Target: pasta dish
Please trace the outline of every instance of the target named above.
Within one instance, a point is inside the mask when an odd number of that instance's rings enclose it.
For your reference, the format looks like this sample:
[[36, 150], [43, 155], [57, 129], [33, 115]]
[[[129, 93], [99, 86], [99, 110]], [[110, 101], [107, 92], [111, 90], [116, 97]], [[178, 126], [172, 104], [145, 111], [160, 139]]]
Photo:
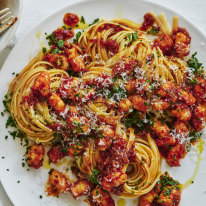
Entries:
[[46, 186], [47, 195], [56, 196], [62, 193], [71, 193], [75, 199], [86, 194], [88, 204], [92, 206], [111, 206], [116, 205], [111, 195], [112, 194], [125, 198], [139, 198], [139, 206], [159, 205], [164, 206], [175, 206], [179, 205], [182, 189], [181, 184], [170, 176], [168, 172], [161, 173], [161, 161], [163, 157], [171, 167], [178, 167], [192, 146], [200, 141], [201, 131], [205, 126], [206, 116], [206, 82], [203, 65], [196, 59], [196, 53], [190, 56], [190, 48], [191, 38], [187, 30], [179, 26], [177, 17], [173, 18], [172, 29], [163, 14], [157, 15], [153, 11], [144, 15], [144, 21], [139, 24], [126, 19], [95, 19], [93, 23], [87, 24], [83, 16], [79, 18], [76, 14], [66, 13], [63, 19], [63, 25], [50, 34], [45, 34], [49, 44], [14, 78], [9, 87], [7, 98], [7, 106], [14, 124], [17, 128], [18, 134], [28, 141], [27, 150], [25, 155], [28, 166], [39, 169], [47, 159], [50, 169]]

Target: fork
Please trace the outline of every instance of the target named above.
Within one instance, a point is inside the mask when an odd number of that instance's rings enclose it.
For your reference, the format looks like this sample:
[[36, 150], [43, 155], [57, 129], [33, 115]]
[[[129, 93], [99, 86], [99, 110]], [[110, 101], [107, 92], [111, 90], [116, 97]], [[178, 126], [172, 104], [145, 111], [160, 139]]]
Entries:
[[14, 16], [10, 16], [11, 12], [10, 10], [9, 12], [9, 8], [5, 8], [5, 9], [0, 10], [0, 33], [1, 33], [5, 30], [11, 26], [17, 21], [17, 17], [14, 18]]

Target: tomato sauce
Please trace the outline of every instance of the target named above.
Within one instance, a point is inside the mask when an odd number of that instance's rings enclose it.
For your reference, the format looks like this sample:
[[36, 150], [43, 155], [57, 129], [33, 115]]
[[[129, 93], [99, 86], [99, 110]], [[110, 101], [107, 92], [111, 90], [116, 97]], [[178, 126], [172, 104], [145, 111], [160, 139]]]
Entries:
[[25, 96], [22, 98], [22, 102], [20, 103], [24, 103], [27, 102], [29, 106], [31, 106], [36, 104], [40, 101], [39, 100], [33, 93], [29, 94], [31, 95]]
[[70, 13], [66, 13], [64, 16], [63, 21], [65, 25], [69, 26], [74, 27], [78, 24], [79, 20], [79, 17], [75, 14]]
[[66, 40], [74, 37], [74, 32], [72, 30], [68, 29], [58, 29], [54, 31], [54, 37], [59, 40]]
[[108, 51], [110, 51], [113, 56], [115, 54], [118, 53], [119, 49], [119, 45], [117, 41], [111, 39], [107, 39], [109, 40], [103, 42], [102, 40], [102, 43]]
[[101, 25], [98, 29], [97, 31], [100, 32], [104, 30], [108, 30], [112, 28], [113, 28], [115, 32], [123, 31], [124, 30], [120, 25], [108, 24], [103, 24], [105, 25]]
[[144, 31], [145, 31], [151, 26], [154, 24], [155, 20], [153, 16], [150, 14], [148, 13], [144, 15], [144, 21], [141, 27], [139, 28]]

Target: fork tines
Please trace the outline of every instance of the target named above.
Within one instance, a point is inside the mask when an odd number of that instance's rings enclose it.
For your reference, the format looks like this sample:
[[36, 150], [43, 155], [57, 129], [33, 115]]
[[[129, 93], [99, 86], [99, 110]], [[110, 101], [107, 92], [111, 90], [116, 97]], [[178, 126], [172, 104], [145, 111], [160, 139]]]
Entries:
[[11, 15], [11, 11], [10, 13], [9, 8], [4, 8], [6, 9], [0, 10], [0, 33], [2, 32], [11, 26], [16, 22], [17, 18], [12, 17], [14, 16], [9, 16]]

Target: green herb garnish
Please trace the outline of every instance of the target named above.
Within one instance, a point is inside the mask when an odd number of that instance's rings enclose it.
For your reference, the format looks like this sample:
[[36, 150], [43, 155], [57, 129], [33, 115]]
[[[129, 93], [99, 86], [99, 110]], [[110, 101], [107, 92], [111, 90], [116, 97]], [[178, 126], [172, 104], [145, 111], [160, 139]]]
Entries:
[[99, 20], [99, 18], [95, 18], [97, 19], [94, 19], [92, 23], [88, 25], [90, 26], [98, 22]]
[[47, 50], [46, 47], [43, 47], [42, 50], [44, 54], [48, 51]]
[[128, 34], [127, 37], [130, 42], [131, 43], [137, 40], [138, 38], [138, 32], [130, 34]]
[[203, 71], [202, 62], [201, 64], [197, 58], [196, 59], [197, 52], [195, 52], [187, 62], [187, 63], [190, 67], [191, 68], [193, 69], [193, 73], [196, 74], [203, 73]]
[[189, 137], [193, 137], [190, 139], [190, 142], [193, 142], [197, 140], [201, 137], [202, 133], [201, 132], [191, 131], [189, 133]]
[[136, 128], [136, 130], [140, 131], [144, 129], [146, 127], [146, 123], [144, 122], [142, 117], [141, 116], [139, 111], [135, 110], [127, 116], [127, 119], [126, 117], [124, 121], [123, 119], [123, 123], [127, 128], [132, 127]]
[[73, 43], [78, 43], [78, 40], [81, 35], [81, 32], [77, 32], [79, 33], [76, 33], [75, 39], [73, 39]]
[[64, 41], [63, 40], [59, 40], [57, 43], [58, 47], [61, 49], [62, 49], [64, 45]]
[[146, 33], [150, 34], [155, 35], [159, 33], [159, 28], [158, 28], [154, 26], [153, 25], [151, 30]]
[[100, 170], [99, 172], [96, 168], [92, 171], [91, 180], [90, 178], [91, 183], [98, 184], [97, 177], [100, 172]]
[[51, 51], [56, 55], [57, 53], [61, 53], [63, 52], [59, 49], [57, 48]]
[[83, 16], [81, 16], [80, 22], [84, 24], [85, 24], [85, 20]]

